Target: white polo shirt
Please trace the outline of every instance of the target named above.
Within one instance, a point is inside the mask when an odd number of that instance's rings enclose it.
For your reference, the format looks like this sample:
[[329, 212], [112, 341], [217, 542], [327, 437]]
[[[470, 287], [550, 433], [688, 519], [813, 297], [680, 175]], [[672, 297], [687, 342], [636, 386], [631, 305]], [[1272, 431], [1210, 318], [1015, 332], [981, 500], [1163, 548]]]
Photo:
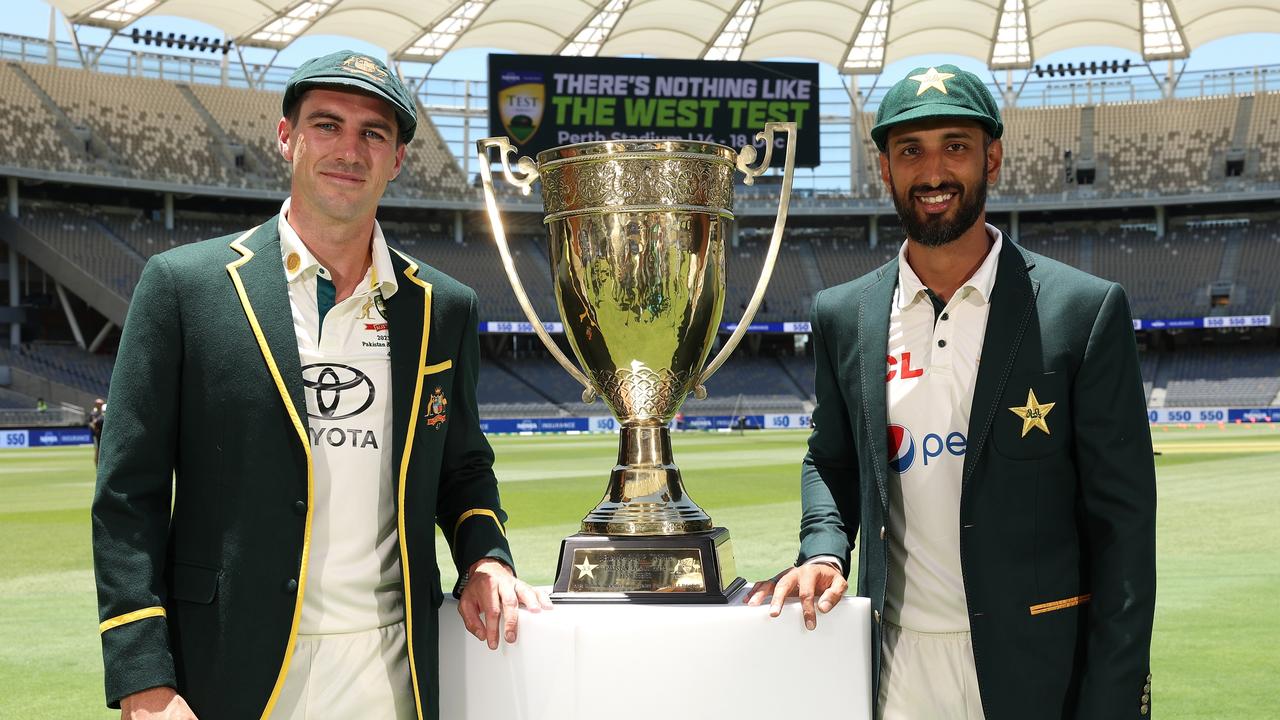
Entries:
[[889, 559], [885, 619], [911, 631], [930, 633], [966, 632], [970, 630], [960, 560], [960, 498], [970, 412], [1002, 241], [1001, 232], [989, 224], [985, 227], [993, 243], [980, 267], [939, 312], [907, 259], [907, 242], [900, 248], [898, 280], [889, 321], [886, 391], [888, 426], [890, 516], [887, 528]]
[[388, 249], [380, 226], [375, 222], [372, 240], [372, 266], [351, 297], [337, 303], [329, 272], [313, 256], [287, 221], [290, 202], [284, 201], [278, 226], [294, 326], [301, 360], [313, 466], [314, 497], [309, 560], [299, 634], [329, 634], [365, 631], [400, 622], [404, 616], [392, 458], [389, 337], [383, 302], [398, 289]]

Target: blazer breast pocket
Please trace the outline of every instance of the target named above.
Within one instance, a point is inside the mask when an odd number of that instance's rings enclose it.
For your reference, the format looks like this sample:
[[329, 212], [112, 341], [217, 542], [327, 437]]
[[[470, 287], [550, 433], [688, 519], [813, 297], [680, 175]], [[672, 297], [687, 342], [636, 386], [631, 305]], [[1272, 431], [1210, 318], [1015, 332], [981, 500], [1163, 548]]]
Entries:
[[426, 365], [421, 369], [422, 381], [422, 406], [418, 417], [426, 427], [437, 430], [443, 428], [447, 422], [450, 412], [450, 405], [452, 393], [453, 363], [450, 358], [441, 362]]
[[1039, 374], [1016, 375], [1007, 382], [1000, 405], [997, 409], [992, 431], [994, 448], [1002, 457], [1018, 460], [1040, 459], [1064, 450], [1069, 444], [1071, 433], [1070, 391], [1066, 373], [1059, 371]]

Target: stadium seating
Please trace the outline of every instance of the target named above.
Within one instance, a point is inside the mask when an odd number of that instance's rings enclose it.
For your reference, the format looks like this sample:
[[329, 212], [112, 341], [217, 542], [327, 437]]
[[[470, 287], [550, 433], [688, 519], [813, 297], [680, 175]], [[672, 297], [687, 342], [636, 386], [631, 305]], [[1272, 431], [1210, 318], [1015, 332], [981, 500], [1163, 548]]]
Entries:
[[1225, 162], [1219, 167], [1213, 160], [1224, 155], [1230, 144], [1238, 97], [1210, 97], [1142, 103], [1104, 104], [1096, 106], [1096, 141], [1101, 189], [1124, 195], [1191, 194], [1212, 190], [1225, 175]]
[[1166, 388], [1165, 405], [1169, 407], [1203, 406], [1238, 407], [1271, 406], [1280, 391], [1280, 352], [1275, 349], [1256, 349], [1234, 348], [1215, 350], [1185, 348], [1162, 356], [1156, 384]]
[[1280, 217], [1251, 223], [1247, 229], [1240, 231], [1243, 236], [1235, 287], [1244, 291], [1244, 299], [1238, 303], [1233, 296], [1231, 307], [1233, 314], [1269, 314], [1280, 318]]
[[16, 65], [9, 63], [0, 63], [0, 165], [51, 169], [75, 173], [90, 174], [94, 171], [87, 159], [83, 143], [70, 135], [57, 132], [59, 121], [22, 80]]
[[[0, 165], [94, 175], [106, 175], [194, 186], [288, 190], [290, 169], [279, 153], [276, 129], [280, 116], [280, 95], [277, 91], [253, 90], [196, 83], [186, 84], [55, 67], [41, 63], [0, 63]], [[408, 147], [402, 175], [388, 186], [388, 197], [451, 199], [472, 199], [475, 193], [425, 111], [420, 117], [416, 138]], [[64, 122], [47, 106], [46, 100], [66, 117]], [[34, 89], [22, 79], [25, 74], [36, 85]]]
[[91, 355], [73, 345], [34, 342], [15, 349], [0, 345], [0, 364], [13, 366], [83, 391], [105, 397], [107, 392], [114, 363], [113, 358], [103, 355]]
[[143, 258], [114, 236], [99, 216], [85, 208], [62, 205], [31, 205], [24, 209], [21, 222], [60, 254], [91, 273], [122, 297], [131, 297], [141, 273]]
[[[0, 62], [0, 166], [167, 184], [209, 194], [209, 187], [280, 193], [288, 189], [290, 169], [277, 150], [279, 92], [157, 80], [10, 61]], [[1005, 167], [991, 198], [1043, 202], [1094, 197], [1146, 197], [1263, 189], [1280, 184], [1280, 92], [1247, 99], [1234, 96], [1068, 106], [1005, 108]], [[1164, 237], [1157, 238], [1153, 222], [1046, 220], [1040, 212], [1024, 214], [1018, 241], [1029, 249], [1124, 285], [1136, 318], [1280, 314], [1280, 214], [1255, 202], [1248, 211], [1187, 218], [1174, 207]], [[425, 111], [402, 174], [387, 190], [392, 206], [409, 199], [463, 209], [464, 231], [458, 240], [444, 211], [397, 208], [383, 225], [389, 243], [477, 289], [482, 321], [524, 321], [485, 222], [474, 210], [478, 195]], [[54, 183], [23, 189], [21, 222], [49, 246], [123, 297], [129, 297], [147, 257], [179, 245], [244, 229], [264, 220], [259, 202], [238, 215], [179, 209], [170, 231], [154, 212], [44, 199], [50, 197], [77, 198]], [[758, 321], [807, 320], [813, 296], [822, 289], [858, 277], [895, 256], [904, 234], [892, 215], [879, 216], [878, 247], [869, 247], [866, 218], [840, 217], [839, 196], [830, 217], [793, 213]], [[1274, 351], [1221, 348], [1200, 351], [1164, 348], [1142, 355], [1145, 391], [1167, 405], [1269, 404], [1275, 400], [1280, 367]], [[689, 403], [686, 413], [785, 410], [800, 413], [812, 400], [812, 357], [752, 356], [745, 345], [711, 382], [711, 398]], [[481, 401], [490, 417], [582, 413], [577, 387], [552, 360], [522, 348], [517, 358], [490, 343], [482, 372]], [[547, 321], [558, 321], [545, 232], [537, 215], [507, 213], [513, 258], [536, 311]], [[71, 347], [36, 342], [0, 358], [91, 392], [104, 392], [111, 362]], [[736, 321], [749, 299], [767, 251], [768, 230], [741, 216], [738, 243], [727, 248], [725, 321]], [[851, 190], [855, 203], [886, 198], [879, 178], [878, 151], [865, 133], [874, 117], [860, 117], [864, 185]], [[1073, 163], [1093, 161], [1097, 182], [1080, 188], [1067, 173]], [[777, 186], [739, 187], [742, 197], [773, 203]], [[1245, 158], [1243, 178], [1226, 178], [1227, 152]]]
[[1280, 93], [1268, 93], [1255, 96], [1249, 142], [1258, 153], [1258, 179], [1265, 182], [1275, 183], [1280, 181]]
[[29, 64], [23, 68], [49, 97], [53, 98], [74, 124], [90, 129], [92, 146], [101, 147], [101, 155], [111, 160], [112, 174], [184, 184], [211, 186], [230, 186], [232, 177], [226, 159], [221, 157], [203, 121], [173, 83], [154, 79], [106, 76], [102, 73]]
[[1078, 157], [1080, 150], [1080, 109], [1068, 107], [1033, 107], [1029, 108], [1008, 108], [1001, 111], [1006, 130], [1001, 140], [1004, 147], [1003, 164], [999, 180], [990, 190], [991, 198], [1021, 197], [1060, 194], [1067, 188], [1064, 154], [1069, 151]]

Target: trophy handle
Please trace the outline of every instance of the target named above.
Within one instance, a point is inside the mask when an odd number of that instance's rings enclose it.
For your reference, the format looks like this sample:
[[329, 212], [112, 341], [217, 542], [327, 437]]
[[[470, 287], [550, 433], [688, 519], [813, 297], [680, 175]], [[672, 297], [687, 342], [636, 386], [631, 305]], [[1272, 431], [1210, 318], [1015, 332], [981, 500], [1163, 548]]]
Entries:
[[531, 186], [540, 176], [535, 162], [527, 156], [516, 159], [516, 169], [520, 173], [519, 177], [513, 172], [509, 158], [516, 153], [507, 137], [491, 137], [477, 141], [478, 160], [486, 206], [494, 237], [507, 275], [518, 302], [538, 337], [552, 355], [567, 372], [584, 387], [582, 398], [584, 403], [591, 403], [597, 394], [590, 381], [563, 353], [553, 341], [530, 302], [513, 262], [505, 232], [505, 228], [497, 203], [488, 153], [489, 148], [497, 148], [505, 179], [520, 189], [524, 195], [529, 195]]
[[759, 166], [750, 167], [757, 155], [754, 145], [746, 145], [739, 151], [736, 167], [745, 174], [744, 183], [750, 185], [754, 183], [754, 179], [765, 172], [770, 165], [775, 132], [785, 132], [787, 136], [785, 149], [784, 172], [778, 211], [769, 248], [754, 292], [736, 328], [712, 361], [706, 365], [695, 384], [694, 392], [696, 399], [704, 399], [706, 395], [705, 383], [721, 366], [737, 347], [752, 321], [760, 305], [774, 269], [787, 217], [794, 173], [797, 126], [796, 122], [769, 122], [754, 138], [764, 141], [764, 156]]

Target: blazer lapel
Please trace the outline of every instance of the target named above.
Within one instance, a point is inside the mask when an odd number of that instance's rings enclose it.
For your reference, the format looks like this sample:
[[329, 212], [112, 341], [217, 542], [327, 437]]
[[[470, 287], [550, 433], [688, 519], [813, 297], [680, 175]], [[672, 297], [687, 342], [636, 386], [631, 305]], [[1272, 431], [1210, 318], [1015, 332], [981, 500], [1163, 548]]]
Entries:
[[236, 238], [230, 246], [242, 256], [226, 266], [251, 329], [255, 336], [262, 356], [275, 382], [286, 410], [298, 433], [304, 449], [308, 449], [306, 426], [307, 419], [300, 358], [279, 243], [277, 215], [255, 229]]
[[1029, 271], [1035, 264], [1005, 235], [997, 267], [996, 279], [990, 300], [990, 307], [971, 407], [968, 437], [968, 449], [964, 462], [962, 493], [967, 488], [977, 462], [984, 449], [994, 418], [999, 411], [998, 402], [1002, 395], [1029, 320], [1034, 310], [1039, 283], [1030, 277]]
[[396, 251], [391, 251], [391, 260], [399, 280], [397, 291], [386, 302], [391, 362], [393, 433], [393, 464], [403, 480], [412, 448], [412, 442], [421, 403], [421, 384], [430, 332], [432, 285], [418, 276], [420, 269], [417, 264]]
[[888, 459], [887, 440], [887, 396], [885, 386], [889, 318], [898, 276], [898, 261], [896, 257], [880, 269], [877, 280], [866, 287], [861, 294], [858, 306], [858, 347], [860, 390], [863, 400], [866, 440], [871, 453], [882, 504], [887, 512], [888, 500], [886, 471]]

